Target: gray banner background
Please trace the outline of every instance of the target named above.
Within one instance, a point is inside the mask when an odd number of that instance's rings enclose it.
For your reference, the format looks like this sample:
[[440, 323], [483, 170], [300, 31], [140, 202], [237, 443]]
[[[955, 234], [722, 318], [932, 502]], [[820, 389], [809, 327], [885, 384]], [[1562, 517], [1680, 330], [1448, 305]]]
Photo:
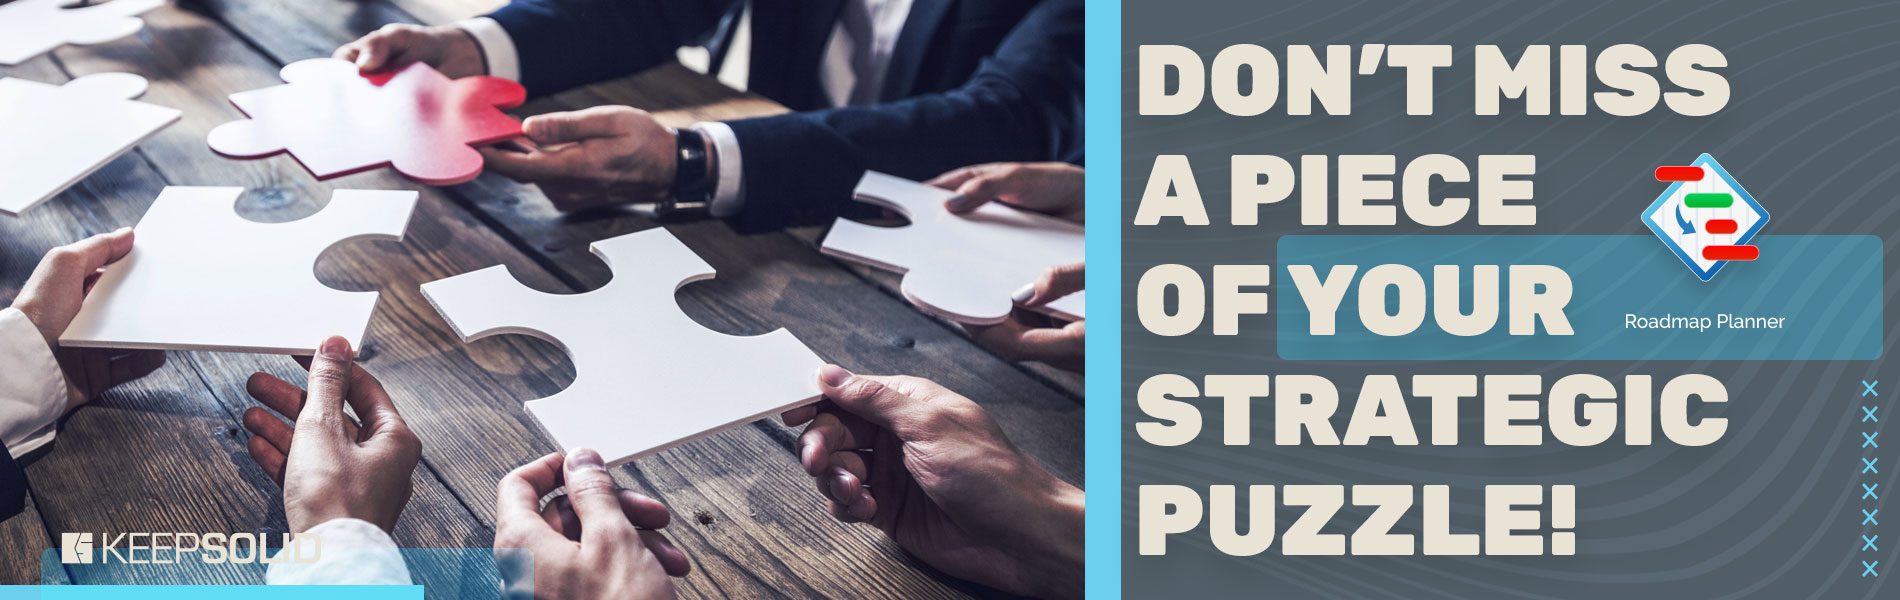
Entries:
[[[1861, 509], [1881, 507], [1900, 481], [1900, 452], [1861, 449], [1860, 379], [1883, 379], [1887, 397], [1900, 392], [1900, 375], [1882, 376], [1885, 362], [1634, 362], [1290, 363], [1276, 359], [1272, 316], [1245, 317], [1239, 337], [1148, 335], [1134, 316], [1134, 290], [1142, 272], [1158, 263], [1184, 263], [1206, 272], [1213, 263], [1275, 263], [1274, 240], [1287, 233], [1420, 233], [1419, 227], [1302, 229], [1294, 200], [1266, 209], [1259, 227], [1226, 227], [1228, 158], [1232, 154], [1397, 154], [1401, 166], [1413, 155], [1446, 152], [1474, 165], [1478, 154], [1536, 153], [1539, 226], [1488, 230], [1465, 224], [1429, 233], [1648, 234], [1637, 215], [1662, 189], [1649, 170], [1711, 152], [1773, 213], [1768, 234], [1845, 233], [1888, 235], [1898, 221], [1896, 144], [1900, 144], [1900, 3], [1794, 1], [1434, 2], [1203, 2], [1124, 0], [1123, 65], [1124, 587], [1130, 598], [1209, 592], [1274, 597], [1411, 598], [1891, 598], [1900, 556], [1900, 512], [1879, 527], [1881, 552], [1861, 552]], [[1392, 447], [1326, 448], [1273, 446], [1270, 403], [1256, 403], [1253, 447], [1220, 446], [1218, 410], [1207, 410], [1202, 438], [1183, 448], [1156, 448], [1134, 435], [1136, 385], [1164, 371], [1198, 379], [1208, 373], [1315, 373], [1334, 379], [1348, 408], [1363, 374], [1472, 373], [1600, 374], [1617, 381], [1625, 374], [1709, 373], [1729, 386], [1731, 403], [1699, 413], [1729, 417], [1730, 432], [1714, 446], [1592, 447]], [[1478, 527], [1482, 485], [1506, 483], [1578, 484], [1577, 557], [1286, 557], [1275, 547], [1256, 557], [1231, 557], [1213, 549], [1203, 528], [1172, 539], [1165, 558], [1136, 555], [1137, 487], [1162, 482], [1205, 489], [1208, 484], [1401, 483], [1452, 485], [1454, 531]], [[1402, 72], [1385, 66], [1376, 77], [1355, 77], [1353, 115], [1286, 117], [1282, 109], [1252, 118], [1229, 117], [1207, 102], [1191, 115], [1139, 118], [1135, 87], [1139, 44], [1187, 44], [1208, 59], [1227, 44], [1256, 42], [1283, 57], [1286, 44], [1444, 43], [1454, 46], [1454, 64], [1437, 75], [1436, 115], [1405, 116]], [[1514, 59], [1525, 44], [1587, 44], [1593, 51], [1618, 43], [1642, 44], [1660, 55], [1682, 44], [1707, 43], [1725, 52], [1733, 96], [1727, 108], [1710, 117], [1686, 118], [1660, 107], [1645, 116], [1523, 116], [1517, 101], [1505, 100], [1503, 117], [1472, 115], [1472, 46], [1497, 43]], [[1189, 154], [1215, 226], [1129, 226], [1155, 154]], [[1885, 246], [1885, 299], [1890, 307], [1897, 288], [1891, 241]], [[1350, 533], [1366, 513], [1349, 506], [1326, 532]], [[1478, 440], [1480, 413], [1467, 404], [1460, 439]], [[1862, 456], [1882, 456], [1881, 476], [1859, 475]], [[1859, 560], [1881, 560], [1881, 578], [1859, 578]], [[1882, 501], [1861, 500], [1861, 482], [1880, 483]], [[1422, 429], [1430, 422], [1427, 406], [1415, 400], [1410, 410]], [[1415, 534], [1420, 523], [1416, 508], [1399, 527]], [[1897, 407], [1882, 397], [1880, 415], [1890, 417]], [[1895, 335], [1890, 327], [1881, 338], [1891, 352]], [[1276, 277], [1275, 296], [1293, 292]], [[1281, 527], [1299, 512], [1281, 510]], [[1823, 298], [1827, 290], [1790, 290]]]

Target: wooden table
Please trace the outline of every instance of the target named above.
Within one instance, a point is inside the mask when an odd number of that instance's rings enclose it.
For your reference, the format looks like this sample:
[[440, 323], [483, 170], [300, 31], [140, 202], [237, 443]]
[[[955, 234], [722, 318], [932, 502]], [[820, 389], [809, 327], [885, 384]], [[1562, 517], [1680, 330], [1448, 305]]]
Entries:
[[[365, 365], [383, 379], [426, 447], [414, 495], [394, 535], [404, 547], [486, 548], [493, 538], [495, 481], [514, 467], [552, 450], [521, 409], [523, 401], [551, 394], [574, 380], [573, 368], [557, 347], [525, 336], [505, 336], [463, 345], [418, 292], [419, 284], [501, 263], [532, 288], [553, 292], [592, 290], [611, 278], [610, 269], [585, 250], [591, 241], [662, 225], [630, 213], [568, 217], [554, 212], [537, 190], [493, 175], [451, 188], [424, 188], [382, 170], [319, 183], [287, 157], [235, 162], [212, 154], [203, 140], [211, 127], [243, 116], [225, 99], [231, 93], [277, 84], [281, 64], [318, 56], [387, 22], [446, 23], [493, 9], [495, 0], [181, 0], [146, 15], [147, 28], [134, 37], [92, 47], [67, 47], [0, 73], [54, 83], [97, 72], [124, 71], [152, 80], [144, 100], [184, 110], [182, 120], [50, 202], [16, 219], [0, 218], [0, 302], [9, 302], [42, 254], [51, 247], [136, 222], [165, 185], [235, 185], [250, 188], [239, 209], [249, 219], [281, 223], [313, 214], [337, 188], [420, 189], [421, 199], [404, 242], [353, 242], [334, 247], [316, 265], [320, 280], [336, 289], [382, 293], [362, 354]], [[67, 531], [282, 532], [280, 489], [247, 458], [240, 414], [253, 403], [242, 390], [247, 375], [262, 370], [301, 382], [301, 370], [283, 356], [173, 352], [162, 371], [106, 395], [65, 422], [54, 449], [26, 467], [32, 486], [29, 511], [0, 524], [0, 583], [40, 582], [39, 554]], [[739, 335], [787, 328], [822, 356], [859, 372], [913, 374], [934, 379], [983, 403], [1017, 443], [1067, 480], [1082, 483], [1082, 401], [1079, 377], [1006, 362], [972, 344], [957, 328], [916, 311], [894, 292], [894, 278], [823, 258], [813, 245], [819, 230], [739, 236], [715, 220], [664, 224], [720, 272], [715, 280], [690, 286], [678, 295], [685, 312], [712, 329]], [[989, 592], [939, 575], [911, 559], [874, 529], [835, 523], [792, 454], [797, 431], [761, 420], [617, 469], [619, 482], [660, 499], [675, 511], [671, 537], [693, 558], [694, 572], [679, 585], [690, 596], [948, 597]], [[782, 108], [674, 64], [636, 76], [530, 102], [520, 115], [622, 103], [654, 111], [671, 124], [772, 113]], [[258, 583], [261, 569], [225, 566], [177, 570], [179, 580], [135, 583]], [[69, 565], [52, 577], [84, 584], [120, 584], [112, 570]], [[424, 584], [444, 583], [455, 574], [421, 571]]]

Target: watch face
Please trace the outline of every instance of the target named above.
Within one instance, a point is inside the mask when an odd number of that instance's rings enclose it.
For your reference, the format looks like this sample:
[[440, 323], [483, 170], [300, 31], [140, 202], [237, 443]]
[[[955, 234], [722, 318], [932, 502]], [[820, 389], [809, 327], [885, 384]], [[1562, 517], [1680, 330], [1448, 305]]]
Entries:
[[676, 180], [673, 188], [676, 201], [687, 202], [704, 202], [710, 195], [708, 182], [707, 155], [702, 136], [696, 131], [681, 129], [676, 133], [678, 144], [678, 164], [676, 168]]

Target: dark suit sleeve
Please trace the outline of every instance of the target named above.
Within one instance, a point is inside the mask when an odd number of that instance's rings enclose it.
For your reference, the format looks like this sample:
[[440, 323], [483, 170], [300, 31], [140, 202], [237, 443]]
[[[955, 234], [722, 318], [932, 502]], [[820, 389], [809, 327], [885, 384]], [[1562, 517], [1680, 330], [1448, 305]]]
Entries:
[[14, 459], [4, 448], [0, 448], [0, 521], [8, 519], [24, 510], [27, 487], [24, 472]]
[[729, 221], [742, 231], [821, 223], [835, 217], [866, 168], [913, 179], [925, 179], [961, 166], [998, 161], [1081, 160], [1083, 91], [1083, 9], [1081, 0], [1045, 0], [1026, 15], [964, 85], [955, 89], [877, 105], [857, 106], [729, 122], [740, 144], [746, 205]]
[[507, 31], [516, 48], [524, 84], [530, 95], [538, 96], [631, 74], [673, 59], [680, 47], [699, 43], [714, 30], [722, 16], [737, 0], [517, 0], [489, 15]]

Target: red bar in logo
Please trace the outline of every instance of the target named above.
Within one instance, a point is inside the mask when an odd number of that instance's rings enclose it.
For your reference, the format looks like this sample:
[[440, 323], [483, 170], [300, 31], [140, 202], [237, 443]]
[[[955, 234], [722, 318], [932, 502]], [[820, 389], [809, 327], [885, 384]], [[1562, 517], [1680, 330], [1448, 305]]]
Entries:
[[1660, 181], [1669, 182], [1688, 182], [1699, 181], [1703, 178], [1704, 170], [1697, 166], [1660, 166], [1655, 169], [1655, 178]]
[[1705, 232], [1712, 234], [1730, 234], [1735, 233], [1738, 229], [1738, 224], [1735, 220], [1727, 219], [1711, 219], [1705, 223]]
[[1751, 261], [1757, 259], [1759, 255], [1758, 247], [1750, 245], [1715, 245], [1705, 247], [1702, 251], [1703, 258], [1707, 260], [1726, 261]]

